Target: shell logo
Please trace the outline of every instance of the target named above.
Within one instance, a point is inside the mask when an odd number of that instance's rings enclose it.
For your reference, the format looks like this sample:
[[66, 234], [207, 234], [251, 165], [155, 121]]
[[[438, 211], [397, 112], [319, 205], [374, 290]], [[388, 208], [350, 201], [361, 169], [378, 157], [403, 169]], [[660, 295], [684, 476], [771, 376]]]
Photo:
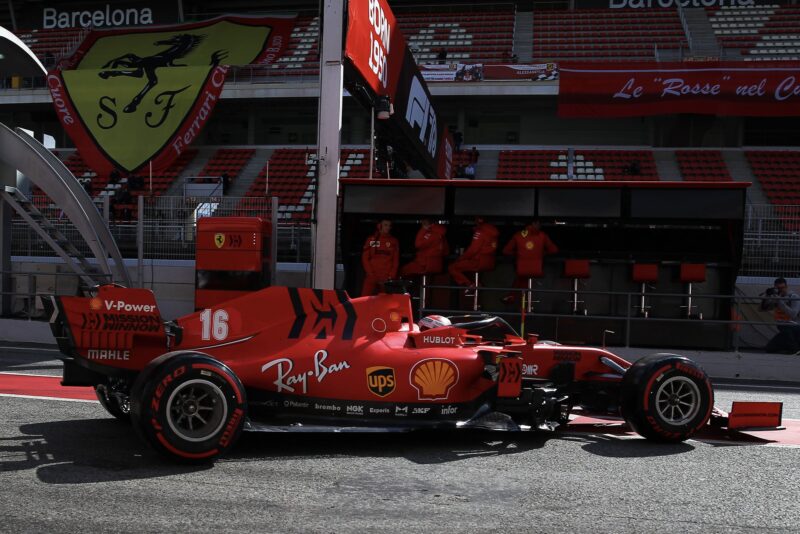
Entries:
[[534, 243], [531, 241], [527, 241], [525, 245], [526, 249], [531, 250], [534, 248]]
[[102, 306], [102, 302], [100, 298], [95, 297], [95, 298], [90, 299], [89, 303], [89, 307], [90, 309], [95, 311], [100, 310]]
[[410, 379], [411, 385], [418, 391], [418, 400], [443, 400], [447, 399], [452, 388], [458, 382], [459, 376], [459, 371], [455, 364], [449, 360], [435, 358], [437, 359], [427, 359], [417, 363], [411, 370], [410, 375]]
[[400, 314], [396, 311], [392, 311], [391, 313], [390, 311], [389, 317], [390, 321], [395, 322], [400, 322], [401, 318]]

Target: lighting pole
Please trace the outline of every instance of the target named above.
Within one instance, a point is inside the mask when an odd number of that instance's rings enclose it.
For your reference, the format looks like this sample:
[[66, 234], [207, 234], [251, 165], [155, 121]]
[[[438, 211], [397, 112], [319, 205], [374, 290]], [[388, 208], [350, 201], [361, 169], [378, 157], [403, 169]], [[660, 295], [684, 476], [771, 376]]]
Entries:
[[322, 31], [320, 62], [320, 89], [318, 119], [318, 148], [316, 200], [312, 220], [313, 255], [312, 260], [312, 287], [319, 289], [334, 289], [336, 264], [337, 208], [338, 187], [340, 156], [340, 138], [342, 110], [343, 67], [342, 56], [343, 14], [345, 3], [340, 0], [323, 0]]

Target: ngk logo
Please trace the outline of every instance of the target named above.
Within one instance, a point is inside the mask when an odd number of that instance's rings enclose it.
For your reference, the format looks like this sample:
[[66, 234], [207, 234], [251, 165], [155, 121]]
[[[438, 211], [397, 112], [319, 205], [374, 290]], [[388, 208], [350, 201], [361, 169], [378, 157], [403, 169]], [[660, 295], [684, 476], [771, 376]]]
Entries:
[[130, 304], [120, 300], [113, 301], [105, 300], [103, 302], [106, 310], [111, 311], [140, 312], [154, 312], [156, 308], [156, 305], [140, 304]]

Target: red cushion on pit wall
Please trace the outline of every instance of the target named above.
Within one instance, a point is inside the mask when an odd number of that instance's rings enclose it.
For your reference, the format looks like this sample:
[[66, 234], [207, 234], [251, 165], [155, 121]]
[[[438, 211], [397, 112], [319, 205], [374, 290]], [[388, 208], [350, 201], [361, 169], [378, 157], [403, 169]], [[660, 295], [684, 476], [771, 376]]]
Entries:
[[693, 264], [685, 263], [680, 265], [680, 281], [684, 283], [704, 282], [706, 279], [706, 264]]
[[658, 281], [658, 264], [634, 264], [632, 278], [634, 282], [641, 283], [653, 283]]
[[590, 277], [590, 264], [589, 260], [581, 259], [569, 259], [565, 261], [564, 268], [564, 277], [569, 278], [575, 278], [584, 279]]

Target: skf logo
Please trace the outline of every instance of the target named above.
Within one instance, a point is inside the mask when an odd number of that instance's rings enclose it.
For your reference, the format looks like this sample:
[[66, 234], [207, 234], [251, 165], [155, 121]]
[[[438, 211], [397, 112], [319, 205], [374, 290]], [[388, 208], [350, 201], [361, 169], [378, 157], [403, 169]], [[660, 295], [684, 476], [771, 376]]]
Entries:
[[452, 388], [458, 381], [459, 375], [458, 369], [454, 363], [445, 359], [427, 359], [418, 363], [411, 369], [410, 376], [411, 385], [418, 391], [418, 400], [436, 400], [447, 399]]
[[89, 308], [94, 311], [100, 310], [102, 307], [102, 300], [96, 297], [89, 300]]
[[224, 246], [226, 238], [224, 233], [216, 233], [214, 236], [214, 244], [215, 244], [217, 248], [221, 248]]
[[394, 369], [387, 367], [378, 366], [372, 367], [366, 369], [368, 389], [374, 394], [379, 397], [385, 397], [389, 395], [394, 391], [396, 383]]

